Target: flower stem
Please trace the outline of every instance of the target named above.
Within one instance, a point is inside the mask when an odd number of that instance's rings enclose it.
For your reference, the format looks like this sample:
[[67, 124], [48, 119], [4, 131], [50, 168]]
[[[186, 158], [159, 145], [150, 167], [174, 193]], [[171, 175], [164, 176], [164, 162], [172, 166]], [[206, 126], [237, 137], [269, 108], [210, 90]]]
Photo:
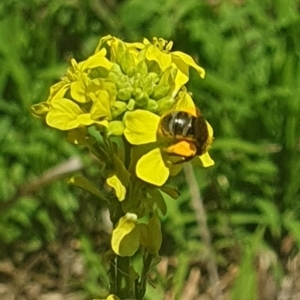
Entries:
[[132, 291], [133, 287], [129, 285], [131, 282], [129, 274], [130, 268], [130, 257], [123, 257], [117, 256], [116, 260], [116, 264], [117, 268], [116, 267], [117, 273], [117, 294], [120, 299], [124, 299], [132, 297], [131, 296]]

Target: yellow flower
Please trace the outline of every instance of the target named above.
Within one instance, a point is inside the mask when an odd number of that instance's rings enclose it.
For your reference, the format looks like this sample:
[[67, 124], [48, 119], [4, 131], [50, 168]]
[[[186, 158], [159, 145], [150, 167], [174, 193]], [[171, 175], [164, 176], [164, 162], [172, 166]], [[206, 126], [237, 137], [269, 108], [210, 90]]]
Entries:
[[[132, 154], [131, 171], [134, 165], [136, 175], [145, 181], [159, 186], [163, 185], [169, 176], [179, 172], [183, 162], [199, 155], [201, 162], [205, 167], [214, 164], [207, 151], [212, 141], [212, 128], [207, 122], [203, 144], [190, 138], [170, 138], [160, 134], [161, 116], [171, 111], [188, 111], [197, 119], [197, 113], [194, 103], [184, 86], [189, 78], [189, 67], [194, 68], [203, 79], [205, 74], [204, 69], [197, 65], [190, 55], [177, 51], [171, 51], [172, 43], [162, 39], [154, 38], [152, 43], [145, 39], [140, 43], [126, 43], [115, 37], [108, 35], [101, 39], [94, 54], [84, 61], [78, 63], [72, 58], [70, 67], [61, 81], [51, 87], [49, 97], [46, 101], [32, 107], [34, 115], [45, 118], [47, 124], [58, 129], [67, 131], [97, 125], [96, 129], [105, 137], [125, 135], [126, 139], [133, 145]], [[112, 177], [109, 182], [122, 202], [124, 198], [124, 188]]]
[[146, 47], [143, 43], [137, 43], [139, 42], [133, 43], [126, 43], [117, 38], [110, 35], [104, 36], [106, 37], [101, 38], [99, 43], [95, 51], [95, 53], [97, 53], [103, 49], [106, 49], [104, 48], [106, 44], [110, 47], [111, 51], [111, 55], [110, 60], [114, 62], [117, 62], [119, 57], [121, 57], [125, 53], [121, 50], [128, 49], [131, 54], [133, 54], [137, 55], [140, 50]]
[[183, 85], [188, 82], [189, 78], [189, 67], [194, 68], [202, 79], [205, 75], [205, 70], [196, 63], [191, 56], [179, 51], [175, 51], [171, 52], [173, 44], [172, 42], [167, 42], [166, 40], [154, 38], [152, 44], [146, 39], [143, 40], [144, 44], [148, 46], [146, 52], [146, 58], [150, 61], [156, 61], [160, 67], [163, 72], [171, 65], [175, 65], [178, 70], [175, 81], [176, 85], [174, 91], [175, 95]]
[[[137, 109], [144, 109], [160, 115], [173, 108], [179, 90], [184, 89], [184, 85], [188, 80], [189, 67], [193, 67], [204, 78], [204, 70], [194, 62], [190, 56], [180, 52], [171, 52], [172, 42], [154, 38], [152, 44], [146, 39], [141, 43], [126, 43], [115, 37], [109, 35], [102, 38], [94, 54], [84, 61], [77, 63], [75, 59], [71, 59], [71, 65], [62, 80], [50, 88], [50, 95], [46, 101], [32, 107], [33, 114], [39, 117], [45, 117], [53, 109], [52, 102], [58, 99], [68, 99], [75, 102], [74, 107], [78, 104], [83, 113], [78, 114], [90, 113], [91, 120], [99, 120], [106, 119], [110, 121], [121, 119], [126, 111], [133, 111]], [[70, 119], [70, 115], [63, 117], [64, 121], [52, 121], [54, 115], [62, 115], [63, 111], [56, 108], [47, 119], [50, 123], [65, 123], [66, 119]], [[93, 123], [92, 121], [84, 120], [81, 125]], [[76, 126], [76, 122], [63, 127], [67, 128]], [[63, 126], [55, 126], [60, 129]]]
[[98, 68], [104, 69], [108, 72], [112, 68], [113, 64], [105, 57], [106, 53], [107, 53], [105, 49], [102, 50], [91, 56], [87, 60], [77, 63], [75, 59], [72, 59], [71, 62], [72, 67], [68, 69], [66, 74], [61, 81], [54, 85], [50, 89], [50, 94], [47, 101], [50, 102], [57, 98], [63, 98], [67, 91], [70, 90], [71, 97], [78, 102], [83, 103], [90, 101], [88, 100], [86, 91], [89, 86], [94, 82], [89, 76], [92, 70]]
[[88, 126], [102, 119], [111, 119], [111, 107], [114, 103], [116, 99], [116, 87], [109, 79], [101, 78], [99, 74], [103, 73], [106, 77], [113, 64], [105, 56], [107, 52], [105, 48], [91, 56], [87, 60], [77, 63], [75, 59], [71, 59], [71, 67], [67, 70], [66, 74], [61, 81], [53, 85], [50, 89], [50, 94], [46, 102], [42, 102], [31, 107], [33, 114], [38, 117], [46, 117], [46, 121], [48, 125], [62, 130], [68, 130], [78, 127], [79, 125]]
[[105, 299], [92, 299], [95, 300], [121, 300], [119, 297], [113, 294], [108, 295]]
[[51, 102], [51, 108], [46, 117], [46, 123], [50, 126], [62, 130], [69, 130], [74, 129], [81, 126], [88, 126], [94, 124], [96, 124], [107, 127], [108, 125], [107, 120], [98, 121], [92, 118], [92, 115], [89, 113], [85, 113], [77, 104], [70, 100], [65, 98], [59, 99], [57, 98]]
[[[144, 145], [148, 147], [137, 147], [132, 149], [132, 159], [137, 161], [135, 170], [138, 177], [143, 180], [154, 185], [161, 186], [165, 183], [169, 176], [177, 174], [181, 169], [181, 163], [188, 159], [195, 157], [197, 153], [197, 148], [193, 142], [188, 140], [173, 140], [170, 144], [170, 140], [159, 137], [160, 124], [161, 118], [157, 115], [145, 110], [138, 110], [126, 113], [124, 119], [125, 127], [124, 134], [129, 143], [139, 146]], [[206, 121], [208, 133], [208, 136], [205, 147], [205, 151], [198, 157], [205, 168], [214, 164], [207, 151], [213, 139], [213, 131], [210, 125]], [[196, 116], [196, 110], [188, 93], [183, 93], [174, 108], [175, 111], [193, 111]]]

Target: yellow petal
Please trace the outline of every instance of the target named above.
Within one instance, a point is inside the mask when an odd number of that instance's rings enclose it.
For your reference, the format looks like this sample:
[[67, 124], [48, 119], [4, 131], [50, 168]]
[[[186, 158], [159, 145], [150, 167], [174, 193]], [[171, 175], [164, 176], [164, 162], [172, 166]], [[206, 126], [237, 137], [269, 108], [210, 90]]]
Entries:
[[119, 39], [114, 37], [107, 43], [110, 47], [110, 61], [119, 63], [127, 50], [124, 43]]
[[36, 117], [43, 117], [48, 113], [50, 109], [49, 108], [49, 103], [45, 102], [42, 102], [31, 106], [31, 110], [32, 114]]
[[136, 111], [126, 113], [124, 119], [125, 127], [124, 134], [129, 143], [136, 145], [146, 144], [148, 143], [155, 142], [157, 138], [156, 136], [160, 120], [160, 117], [148, 111], [142, 110], [134, 110]]
[[[108, 296], [105, 300], [119, 300], [121, 299], [117, 296], [112, 294]], [[98, 299], [93, 299], [96, 300]]]
[[80, 125], [83, 125], [88, 126], [94, 123], [94, 122], [93, 118], [92, 120], [90, 114], [86, 113], [86, 114], [79, 115], [77, 119]]
[[105, 126], [103, 127], [108, 128], [108, 121], [107, 120], [99, 121], [94, 121], [94, 119], [92, 123], [102, 126]]
[[116, 228], [113, 230], [111, 244], [113, 250], [117, 255], [122, 256], [130, 256], [134, 255], [138, 248], [140, 243], [140, 234], [139, 227], [136, 226], [137, 220], [137, 216], [131, 213], [127, 213], [125, 216], [121, 217], [118, 223]]
[[105, 44], [109, 41], [115, 38], [110, 35], [106, 35], [108, 36], [105, 36], [101, 38], [97, 47], [95, 51], [95, 53], [96, 53], [102, 49], [104, 45]]
[[208, 132], [209, 137], [213, 137], [213, 129], [211, 125], [206, 121]]
[[96, 120], [100, 118], [104, 118], [111, 119], [110, 101], [108, 92], [104, 90], [99, 90], [96, 94], [92, 93], [89, 94], [94, 103], [92, 107], [90, 112], [93, 119]]
[[79, 67], [82, 71], [83, 70], [90, 68], [94, 68], [99, 67], [104, 68], [109, 71], [113, 65], [105, 56], [107, 52], [105, 48], [103, 48], [98, 52], [91, 56], [85, 61], [81, 63], [79, 63]]
[[150, 45], [151, 43], [147, 38], [143, 38], [143, 44], [146, 45]]
[[86, 91], [86, 86], [84, 82], [83, 78], [80, 78], [80, 79], [71, 83], [71, 88], [70, 86], [71, 94], [72, 98], [78, 102], [82, 103], [86, 103], [87, 102]]
[[136, 173], [139, 178], [147, 182], [158, 186], [162, 186], [167, 180], [169, 176], [170, 172], [168, 167], [166, 167], [159, 148], [155, 148], [140, 158], [136, 166]]
[[211, 158], [208, 152], [206, 152], [200, 156], [199, 157], [202, 163], [203, 167], [209, 167], [214, 165], [214, 161]]
[[174, 51], [176, 52], [171, 52], [172, 58], [172, 62], [174, 62], [179, 69], [185, 74], [188, 75], [188, 71], [189, 67], [193, 67], [198, 73], [201, 78], [204, 78], [205, 74], [205, 70], [203, 68], [196, 64], [196, 63], [191, 56], [190, 56], [185, 53], [178, 51]]
[[186, 74], [184, 74], [178, 67], [177, 69], [177, 73], [175, 79], [175, 85], [173, 93], [173, 95], [178, 93], [178, 92], [181, 88], [182, 87], [188, 82], [189, 78]]
[[178, 98], [175, 106], [174, 109], [175, 110], [182, 111], [180, 110], [186, 111], [186, 109], [194, 108], [195, 110], [195, 106], [194, 102], [189, 93], [188, 94], [186, 90], [179, 93], [179, 98]]
[[162, 72], [163, 71], [164, 71], [172, 64], [171, 55], [163, 52], [159, 50], [156, 46], [152, 45], [149, 45], [146, 51], [146, 56], [147, 60], [152, 61], [156, 61], [158, 64]]
[[126, 42], [125, 44], [127, 49], [131, 51], [134, 50], [141, 50], [145, 48], [145, 45], [142, 43], [137, 42], [129, 43]]
[[123, 201], [125, 198], [126, 193], [126, 189], [119, 179], [116, 175], [111, 175], [113, 176], [108, 177], [106, 181], [107, 185], [108, 185], [114, 189], [116, 195], [119, 200], [119, 201]]
[[60, 129], [61, 130], [68, 130], [76, 128], [81, 124], [78, 120], [78, 116], [82, 114], [83, 114], [83, 112], [79, 106], [71, 100], [63, 98], [64, 99], [57, 99], [51, 103], [51, 109], [49, 113], [47, 114], [46, 118], [46, 122], [49, 126]]
[[124, 129], [124, 123], [121, 121], [116, 121], [118, 120], [109, 122], [108, 127], [108, 136], [112, 135], [119, 136], [123, 135]]
[[50, 87], [50, 94], [47, 100], [47, 102], [54, 100], [54, 99], [63, 98], [66, 92], [69, 88], [70, 87], [70, 83], [64, 81], [64, 80], [55, 84]]

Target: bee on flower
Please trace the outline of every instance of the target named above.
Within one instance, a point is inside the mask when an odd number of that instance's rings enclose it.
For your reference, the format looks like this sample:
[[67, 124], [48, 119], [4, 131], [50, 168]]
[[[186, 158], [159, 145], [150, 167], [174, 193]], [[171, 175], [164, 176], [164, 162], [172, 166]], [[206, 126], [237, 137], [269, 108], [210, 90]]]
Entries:
[[124, 134], [128, 141], [134, 145], [144, 145], [144, 152], [139, 151], [138, 147], [132, 149], [133, 155], [131, 156], [136, 158], [136, 173], [139, 178], [149, 183], [159, 186], [163, 185], [170, 175], [175, 175], [182, 169], [182, 163], [195, 158], [199, 160], [205, 168], [211, 166], [215, 163], [210, 157], [208, 151], [213, 141], [213, 130], [209, 123], [204, 119], [200, 112], [195, 106], [189, 94], [183, 91], [179, 93], [178, 99], [176, 104], [172, 110], [161, 116], [159, 116], [148, 111], [138, 110], [126, 114], [124, 118], [125, 127]]
[[[67, 132], [77, 132], [76, 143], [85, 142], [89, 127], [93, 127], [105, 138], [112, 136], [124, 136], [132, 146], [131, 154], [130, 171], [139, 178], [149, 183], [159, 186], [163, 185], [170, 175], [178, 173], [181, 169], [181, 164], [198, 156], [204, 167], [214, 164], [207, 151], [212, 143], [213, 133], [212, 128], [195, 105], [185, 86], [189, 79], [189, 67], [194, 68], [202, 79], [205, 74], [204, 69], [196, 64], [192, 57], [180, 51], [171, 51], [174, 43], [155, 38], [151, 42], [145, 38], [142, 43], [126, 43], [119, 39], [109, 35], [101, 39], [94, 53], [87, 60], [77, 63], [75, 59], [71, 59], [71, 66], [64, 77], [50, 89], [50, 94], [47, 100], [32, 107], [34, 115], [43, 118], [48, 126]], [[113, 157], [117, 153], [108, 153], [108, 157]], [[109, 152], [113, 149], [109, 147], [105, 151]]]

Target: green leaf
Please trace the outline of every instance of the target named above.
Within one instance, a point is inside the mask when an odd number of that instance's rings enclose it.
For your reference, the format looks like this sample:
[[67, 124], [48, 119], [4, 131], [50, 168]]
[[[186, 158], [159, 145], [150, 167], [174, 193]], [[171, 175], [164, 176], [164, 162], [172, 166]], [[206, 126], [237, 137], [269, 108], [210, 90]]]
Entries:
[[141, 243], [144, 247], [148, 249], [150, 253], [157, 255], [160, 249], [162, 241], [161, 227], [161, 223], [159, 218], [158, 218], [157, 214], [154, 214], [150, 219], [148, 224], [142, 223], [138, 224], [138, 225], [140, 229]]
[[158, 189], [152, 189], [152, 188], [148, 190], [148, 191], [152, 198], [155, 202], [163, 215], [165, 216], [167, 212], [167, 206], [163, 197], [159, 191]]
[[262, 215], [252, 213], [248, 213], [244, 212], [246, 213], [232, 213], [230, 216], [230, 220], [232, 224], [236, 225], [255, 224], [263, 224], [264, 222], [264, 221], [261, 216]]
[[254, 262], [255, 254], [252, 249], [246, 249], [243, 257], [241, 263], [239, 270], [239, 275], [235, 281], [231, 296], [231, 300], [254, 300], [258, 299], [257, 294], [257, 278], [256, 271], [254, 267]]
[[292, 235], [296, 242], [299, 248], [300, 248], [300, 222], [296, 216], [295, 215], [293, 211], [286, 211], [283, 216], [283, 222], [284, 226], [291, 235]]
[[161, 187], [160, 186], [160, 190], [170, 196], [171, 198], [176, 199], [180, 196], [180, 192], [179, 194], [178, 188], [170, 186], [165, 185]]
[[230, 300], [254, 300], [258, 299], [258, 295], [257, 284], [258, 280], [255, 265], [255, 259], [260, 248], [263, 240], [263, 236], [265, 231], [265, 227], [258, 227], [255, 233], [249, 238], [243, 240], [243, 244], [245, 245], [243, 257], [241, 263], [240, 262], [239, 275], [235, 281]]
[[280, 213], [276, 205], [273, 203], [265, 199], [256, 199], [254, 202], [258, 209], [262, 211], [263, 215], [262, 216], [263, 219], [265, 224], [269, 227], [274, 237], [278, 238], [281, 234], [281, 218]]
[[159, 218], [156, 213], [150, 218], [150, 219], [148, 224], [150, 233], [151, 233], [152, 243], [153, 249], [155, 254], [158, 254], [158, 252], [161, 246], [162, 240], [161, 226], [161, 222]]
[[68, 183], [79, 187], [95, 195], [102, 200], [108, 202], [108, 201], [105, 197], [95, 185], [85, 177], [81, 175], [76, 175], [71, 178], [70, 179]]

